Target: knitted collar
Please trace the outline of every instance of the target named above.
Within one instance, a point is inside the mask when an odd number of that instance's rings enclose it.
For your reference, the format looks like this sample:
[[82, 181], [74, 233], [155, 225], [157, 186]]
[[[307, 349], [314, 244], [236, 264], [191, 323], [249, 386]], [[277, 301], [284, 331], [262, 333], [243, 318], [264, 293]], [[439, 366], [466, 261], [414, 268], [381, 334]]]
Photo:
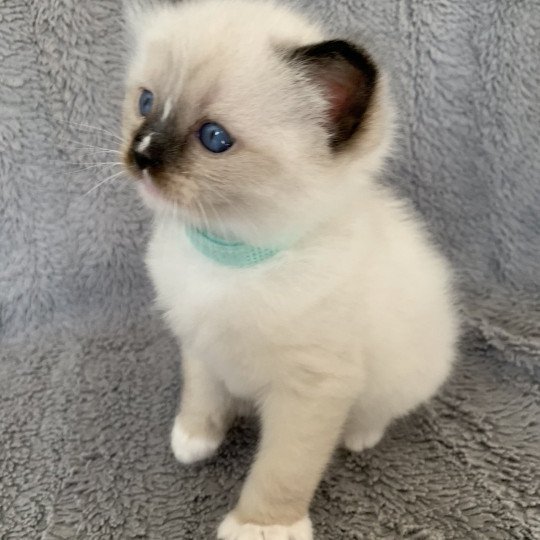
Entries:
[[186, 233], [192, 244], [198, 251], [209, 259], [221, 265], [230, 267], [243, 268], [254, 266], [276, 255], [280, 250], [277, 248], [265, 248], [251, 245], [236, 241], [230, 241], [213, 235], [205, 231], [192, 227], [186, 226]]

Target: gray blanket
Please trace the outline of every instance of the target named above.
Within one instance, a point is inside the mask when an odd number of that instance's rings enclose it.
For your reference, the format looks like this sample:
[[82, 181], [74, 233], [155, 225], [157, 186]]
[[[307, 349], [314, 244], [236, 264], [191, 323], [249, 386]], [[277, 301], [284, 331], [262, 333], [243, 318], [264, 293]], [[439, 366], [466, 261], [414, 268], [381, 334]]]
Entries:
[[[176, 463], [169, 449], [168, 435], [179, 395], [179, 350], [151, 305], [152, 291], [141, 262], [150, 222], [129, 180], [119, 177], [95, 186], [120, 169], [111, 164], [118, 156], [99, 149], [116, 148], [122, 89], [124, 47], [119, 0], [3, 0], [0, 4], [0, 539], [211, 539], [220, 518], [234, 501], [256, 446], [257, 428], [250, 420], [237, 424], [214, 460], [191, 468]], [[359, 456], [338, 449], [313, 502], [312, 513], [319, 539], [540, 539], [539, 483], [540, 281], [540, 7], [537, 0], [332, 0], [302, 1], [303, 7], [337, 35], [360, 39], [394, 75], [394, 88], [401, 119], [401, 152], [390, 166], [386, 180], [414, 203], [457, 271], [463, 307], [464, 329], [461, 358], [450, 381], [435, 399], [392, 427], [379, 446]]]

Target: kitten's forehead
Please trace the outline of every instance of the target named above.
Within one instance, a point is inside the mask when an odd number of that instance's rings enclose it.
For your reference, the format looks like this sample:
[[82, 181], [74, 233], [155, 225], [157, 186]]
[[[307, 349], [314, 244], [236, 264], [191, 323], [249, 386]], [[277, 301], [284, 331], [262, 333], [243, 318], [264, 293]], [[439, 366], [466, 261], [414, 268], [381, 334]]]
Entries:
[[292, 12], [277, 10], [267, 3], [205, 1], [164, 7], [150, 15], [139, 43], [145, 77], [150, 79], [173, 99], [178, 98], [181, 92], [184, 98], [208, 102], [216, 92], [230, 85], [236, 90], [234, 82], [244, 84], [257, 80], [260, 85], [266, 70], [269, 74], [278, 61], [274, 48], [281, 45], [293, 46], [319, 40], [319, 31]]

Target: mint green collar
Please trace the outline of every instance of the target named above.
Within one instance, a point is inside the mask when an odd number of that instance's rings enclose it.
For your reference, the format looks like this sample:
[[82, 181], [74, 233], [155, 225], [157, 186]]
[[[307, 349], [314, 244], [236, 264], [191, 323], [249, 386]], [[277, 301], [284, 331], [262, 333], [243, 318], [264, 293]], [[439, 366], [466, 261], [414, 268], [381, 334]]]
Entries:
[[192, 244], [199, 252], [211, 260], [224, 266], [240, 268], [250, 267], [258, 264], [272, 257], [280, 251], [278, 248], [265, 248], [254, 246], [240, 242], [229, 241], [193, 227], [186, 226], [186, 233]]

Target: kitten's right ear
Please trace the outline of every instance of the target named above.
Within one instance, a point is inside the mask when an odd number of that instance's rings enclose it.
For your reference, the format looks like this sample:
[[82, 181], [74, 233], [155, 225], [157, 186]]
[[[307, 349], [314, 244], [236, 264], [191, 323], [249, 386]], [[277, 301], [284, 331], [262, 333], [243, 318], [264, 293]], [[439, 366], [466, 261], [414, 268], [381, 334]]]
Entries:
[[299, 66], [309, 81], [321, 90], [328, 104], [327, 113], [330, 146], [336, 151], [340, 149], [358, 132], [372, 101], [378, 79], [378, 70], [370, 56], [362, 49], [346, 41], [338, 40], [331, 40], [320, 43], [301, 47], [294, 50], [290, 56], [293, 63]]
[[123, 18], [125, 26], [125, 34], [131, 46], [136, 42], [137, 37], [140, 33], [142, 27], [144, 15], [148, 9], [145, 9], [143, 1], [139, 0], [122, 0], [122, 6]]
[[128, 37], [133, 43], [144, 29], [146, 21], [150, 13], [159, 7], [164, 5], [166, 3], [161, 0], [122, 0], [123, 16], [126, 26]]

